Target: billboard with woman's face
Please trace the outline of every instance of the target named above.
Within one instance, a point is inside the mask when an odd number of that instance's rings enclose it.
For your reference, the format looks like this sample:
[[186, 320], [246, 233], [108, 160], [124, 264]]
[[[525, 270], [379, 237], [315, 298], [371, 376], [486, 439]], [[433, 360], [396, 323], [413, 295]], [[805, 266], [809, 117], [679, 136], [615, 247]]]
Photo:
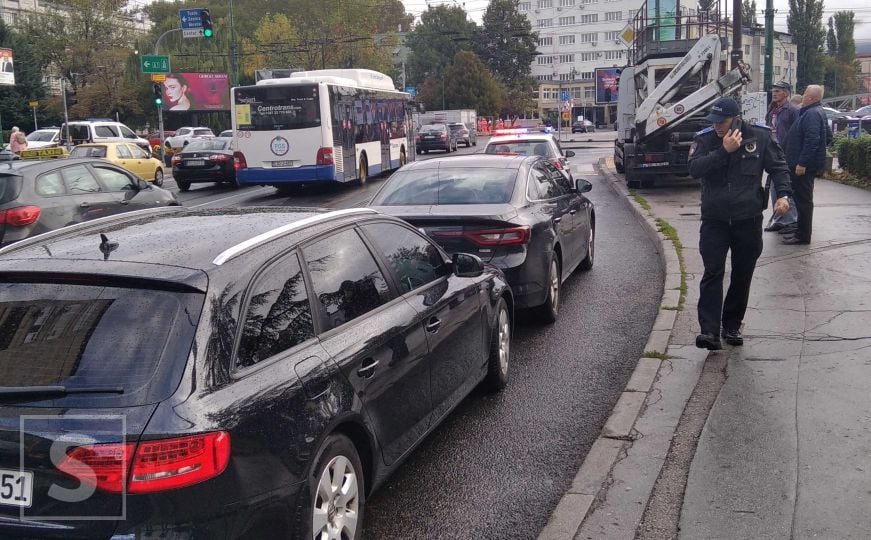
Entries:
[[162, 84], [163, 90], [163, 108], [167, 111], [230, 111], [229, 79], [227, 73], [169, 73]]
[[596, 104], [603, 105], [617, 102], [619, 93], [619, 81], [621, 68], [596, 68], [595, 73], [596, 99]]

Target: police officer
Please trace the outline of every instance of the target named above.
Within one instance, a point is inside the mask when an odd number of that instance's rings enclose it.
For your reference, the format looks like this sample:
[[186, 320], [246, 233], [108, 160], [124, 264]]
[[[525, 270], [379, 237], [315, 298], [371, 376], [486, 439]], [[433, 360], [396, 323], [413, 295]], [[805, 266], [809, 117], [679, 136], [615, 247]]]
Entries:
[[[743, 345], [741, 326], [748, 302], [751, 281], [756, 262], [762, 251], [762, 213], [767, 204], [767, 194], [761, 182], [763, 170], [769, 174], [778, 196], [773, 209], [778, 216], [789, 210], [788, 197], [791, 193], [789, 174], [782, 149], [770, 129], [762, 125], [752, 125], [741, 120], [739, 106], [733, 98], [721, 98], [714, 103], [707, 118], [713, 125], [696, 134], [690, 151], [689, 171], [692, 176], [701, 180], [701, 221], [699, 246], [704, 265], [704, 274], [701, 282], [698, 315], [701, 332], [696, 339], [696, 347], [712, 350], [721, 350], [720, 333], [730, 345]], [[723, 286], [727, 253], [730, 249], [732, 264], [730, 284], [724, 303]]]

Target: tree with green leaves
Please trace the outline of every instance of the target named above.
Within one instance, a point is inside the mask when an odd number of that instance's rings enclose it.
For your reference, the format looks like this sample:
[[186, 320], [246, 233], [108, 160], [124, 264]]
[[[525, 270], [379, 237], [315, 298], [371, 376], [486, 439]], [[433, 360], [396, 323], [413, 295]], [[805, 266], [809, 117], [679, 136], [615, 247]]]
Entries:
[[835, 30], [837, 38], [837, 57], [839, 61], [845, 64], [853, 64], [856, 60], [856, 48], [854, 36], [855, 22], [855, 13], [852, 11], [839, 11], [833, 16]]
[[[460, 51], [455, 56], [451, 64], [444, 73], [444, 106], [448, 109], [470, 108], [476, 110], [479, 115], [487, 116], [499, 114], [503, 100], [503, 89], [497, 80], [484, 63], [473, 53], [469, 51]], [[423, 97], [428, 108], [433, 109], [441, 109], [442, 103], [439, 87], [441, 80], [431, 76], [429, 83], [424, 87], [426, 93]]]
[[829, 17], [828, 22], [828, 29], [826, 39], [826, 45], [827, 53], [831, 56], [837, 55], [838, 50], [838, 46], [837, 39], [834, 28], [833, 19], [832, 17]]
[[758, 26], [757, 13], [757, 5], [756, 0], [743, 0], [741, 13], [742, 19], [742, 25], [750, 28]]
[[[43, 124], [47, 120], [46, 105], [46, 90], [43, 84], [42, 71], [45, 66], [29, 39], [25, 36], [9, 28], [0, 19], [0, 47], [12, 49], [14, 57], [15, 86], [0, 85], [0, 118], [3, 130], [7, 130], [16, 125], [26, 131], [31, 131], [33, 127], [33, 115], [28, 101], [40, 101], [40, 108], [37, 112], [38, 121]], [[0, 144], [8, 141], [6, 137], [0, 137]]]
[[824, 68], [822, 59], [826, 33], [822, 23], [823, 5], [823, 0], [789, 0], [789, 13], [787, 19], [788, 30], [792, 35], [800, 38], [797, 42], [797, 87], [800, 92], [809, 84], [818, 84], [822, 82], [824, 74]]
[[469, 51], [473, 49], [475, 36], [479, 29], [475, 23], [467, 19], [465, 11], [457, 6], [438, 5], [432, 6], [422, 13], [420, 22], [407, 36], [406, 45], [411, 51], [406, 66], [407, 76], [410, 83], [418, 83], [430, 76], [441, 75], [451, 63], [457, 53], [461, 51]]

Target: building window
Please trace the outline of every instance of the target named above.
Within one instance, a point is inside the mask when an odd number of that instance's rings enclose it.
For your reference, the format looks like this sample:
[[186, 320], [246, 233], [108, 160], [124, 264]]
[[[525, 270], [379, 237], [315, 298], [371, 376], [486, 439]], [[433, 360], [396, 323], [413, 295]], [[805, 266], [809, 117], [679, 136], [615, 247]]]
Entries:
[[559, 74], [559, 80], [562, 81], [568, 81], [573, 80], [572, 74], [570, 73], [566, 74]]
[[559, 6], [562, 7], [571, 7], [575, 6], [575, 0], [559, 0]]
[[581, 72], [579, 77], [583, 80], [592, 80], [594, 76], [594, 72]]
[[553, 62], [553, 56], [547, 55], [541, 55], [537, 57], [537, 61], [538, 65], [543, 65], [552, 64]]
[[518, 10], [521, 11], [529, 11], [531, 8], [531, 2], [520, 2], [518, 6]]
[[605, 13], [605, 21], [617, 21], [622, 20], [622, 11], [616, 11], [614, 12], [609, 12]]
[[591, 33], [584, 33], [580, 35], [581, 39], [581, 43], [592, 43], [597, 41], [597, 34], [598, 33], [595, 32]]
[[587, 5], [594, 4], [598, 2], [598, 0], [581, 0], [581, 3], [585, 5]]
[[790, 56], [789, 60], [792, 61], [796, 60], [795, 59], [795, 54], [794, 52], [790, 52]]
[[586, 62], [595, 61], [597, 57], [597, 53], [591, 52], [583, 52], [585, 53], [580, 53], [580, 57], [581, 61]]
[[593, 87], [585, 87], [584, 90], [584, 98], [587, 99], [595, 99], [595, 88]]
[[575, 44], [575, 35], [562, 35], [564, 36], [559, 36], [559, 45], [570, 45]]
[[559, 59], [560, 63], [571, 63], [575, 61], [575, 55], [573, 54], [562, 54], [564, 55], [559, 55]]
[[538, 8], [541, 9], [552, 8], [553, 6], [553, 0], [538, 0], [537, 5]]
[[628, 10], [628, 19], [631, 20], [635, 18], [638, 10]]
[[566, 16], [564, 17], [560, 17], [559, 20], [559, 25], [562, 26], [574, 25], [575, 23], [575, 17], [573, 16]]
[[540, 19], [538, 22], [538, 27], [541, 28], [546, 28], [551, 27], [553, 22], [552, 19]]
[[781, 76], [781, 66], [776, 66], [774, 71], [775, 75]]
[[581, 22], [582, 24], [586, 24], [597, 23], [598, 21], [598, 14], [589, 14], [587, 15], [582, 15], [581, 18]]
[[621, 50], [619, 51], [606, 51], [605, 54], [605, 60], [611, 60], [622, 59], [623, 55], [623, 51]]
[[543, 46], [552, 46], [553, 44], [553, 38], [551, 37], [540, 37], [538, 41], [538, 46], [542, 47]]
[[551, 80], [551, 75], [539, 75], [535, 78], [540, 82], [546, 82]]
[[620, 32], [618, 31], [608, 31], [610, 32], [605, 32], [605, 40], [608, 41], [616, 41], [620, 39], [619, 36]]

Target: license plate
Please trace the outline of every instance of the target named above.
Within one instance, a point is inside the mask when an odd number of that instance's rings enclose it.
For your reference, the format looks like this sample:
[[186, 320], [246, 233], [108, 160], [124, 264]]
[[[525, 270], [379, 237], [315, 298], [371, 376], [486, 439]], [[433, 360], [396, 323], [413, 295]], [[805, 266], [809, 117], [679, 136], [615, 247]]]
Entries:
[[185, 163], [186, 166], [193, 166], [200, 167], [205, 165], [205, 161], [203, 160], [186, 160]]
[[0, 505], [5, 505], [29, 508], [32, 502], [33, 473], [13, 470], [0, 469]]
[[422, 138], [427, 139], [435, 139], [435, 136], [425, 136]]
[[273, 167], [292, 167], [294, 166], [296, 162], [292, 160], [286, 160], [282, 161], [273, 161], [272, 163]]

